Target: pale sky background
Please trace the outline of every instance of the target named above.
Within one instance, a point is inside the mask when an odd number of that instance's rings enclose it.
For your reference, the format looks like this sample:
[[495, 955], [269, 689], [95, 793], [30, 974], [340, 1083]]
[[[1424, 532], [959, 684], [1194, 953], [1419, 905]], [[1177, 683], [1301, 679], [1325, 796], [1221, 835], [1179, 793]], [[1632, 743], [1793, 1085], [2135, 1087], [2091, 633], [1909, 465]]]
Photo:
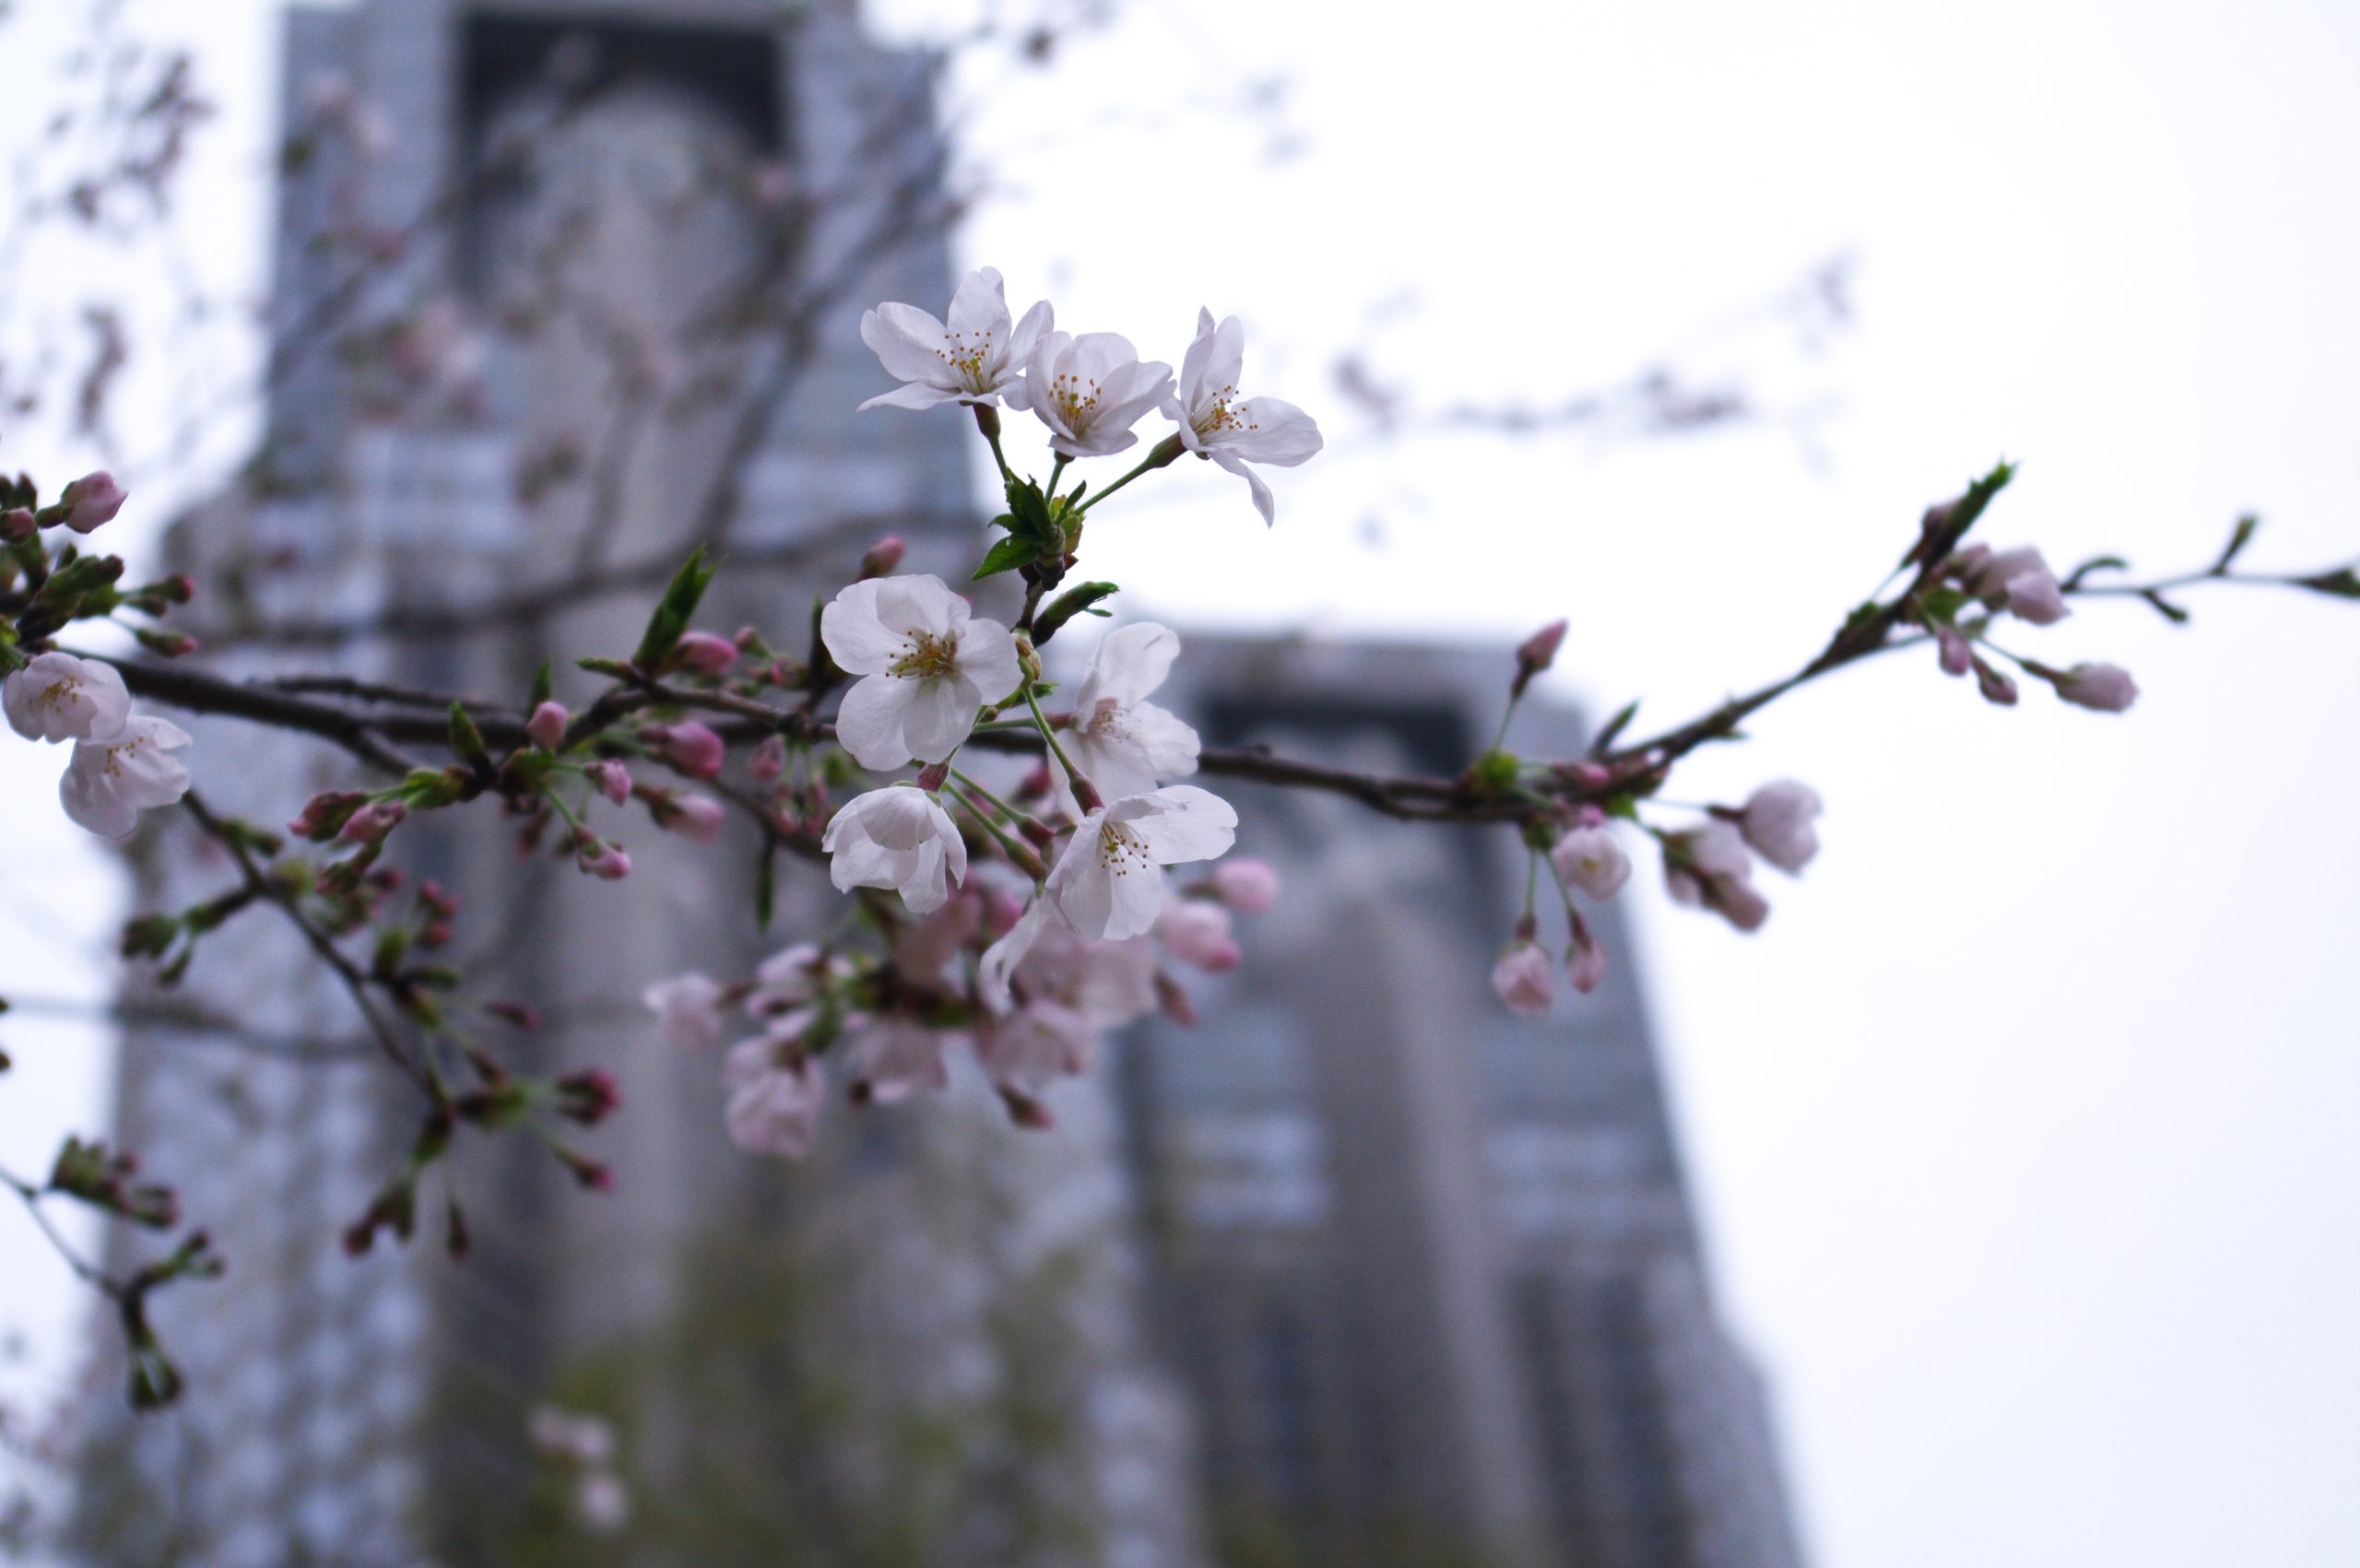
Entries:
[[[1019, 302], [1053, 294], [1062, 325], [1118, 330], [1175, 361], [1199, 302], [1247, 320], [1249, 383], [1322, 414], [1335, 450], [1278, 482], [1280, 526], [1266, 535], [1235, 480], [1188, 465], [1092, 548], [1162, 612], [1193, 624], [1504, 640], [1570, 616], [1561, 690], [1606, 711], [1634, 693], [1668, 720], [1798, 663], [1887, 568], [1920, 509], [2004, 454], [2026, 465], [1981, 536], [2041, 544], [2059, 566], [2111, 549], [2154, 572], [2202, 564], [2242, 509], [2266, 518], [2248, 566], [2316, 569], [2360, 556], [2360, 14], [2351, 4], [1874, 6], [1748, 4], [1183, 6], [1141, 0], [1130, 18], [978, 118], [971, 145], [1011, 193], [970, 226], [961, 259], [1001, 266]], [[1823, 855], [1752, 939], [1666, 905], [1650, 875], [1634, 881], [1652, 998], [1727, 1315], [1768, 1371], [1807, 1547], [1819, 1568], [2263, 1564], [2344, 1568], [2360, 1555], [2360, 609], [2312, 597], [2224, 590], [2188, 595], [2193, 627], [2099, 606], [2012, 643], [2052, 662], [2110, 657], [2135, 670], [2144, 696], [2125, 718], [2066, 711], [2036, 691], [2003, 713], [1909, 654], [1782, 703], [1679, 785], [1690, 799], [1792, 773], [1826, 796]], [[1358, 350], [1418, 404], [1553, 396], [1624, 377], [1670, 348], [1701, 372], [1736, 367], [1811, 425], [1650, 445], [1422, 435], [1374, 446], [1327, 379], [1339, 354]], [[114, 884], [53, 808], [54, 757], [0, 746], [0, 994], [102, 995]], [[204, 76], [227, 107], [190, 191], [193, 265], [259, 288], [275, 4], [138, 0], [134, 15], [204, 32]], [[10, 1019], [0, 1142], [17, 1166], [104, 1116], [104, 1042], [94, 1031]], [[23, 1328], [51, 1382], [80, 1304], [13, 1210], [0, 1215], [0, 1323]], [[1857, 324], [1812, 355], [1747, 312], [1836, 252], [1858, 257]], [[1213, 106], [1175, 125], [1159, 112], [1215, 84], [1284, 76], [1282, 158], [1266, 119]], [[0, 464], [60, 468], [34, 433], [0, 431]], [[121, 537], [159, 525], [171, 496], [151, 485]], [[873, 9], [907, 28], [952, 0], [891, 0]]]

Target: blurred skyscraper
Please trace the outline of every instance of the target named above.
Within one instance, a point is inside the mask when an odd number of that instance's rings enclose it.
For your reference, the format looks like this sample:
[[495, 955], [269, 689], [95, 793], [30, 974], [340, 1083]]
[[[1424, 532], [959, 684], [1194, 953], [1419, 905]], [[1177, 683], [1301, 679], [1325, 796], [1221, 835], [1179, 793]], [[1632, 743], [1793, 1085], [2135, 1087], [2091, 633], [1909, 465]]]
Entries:
[[[640, 831], [624, 890], [512, 856], [500, 824], [403, 834], [402, 862], [464, 895], [463, 954], [554, 1015], [513, 1047], [530, 1064], [616, 1069], [629, 1109], [600, 1139], [620, 1190], [584, 1197], [537, 1147], [466, 1149], [453, 1170], [476, 1255], [452, 1265], [429, 1237], [350, 1261], [336, 1241], [399, 1158], [419, 1108], [353, 1031], [348, 1002], [290, 936], [248, 918], [206, 943], [188, 994], [245, 1029], [143, 1027], [125, 1044], [123, 1137], [191, 1187], [234, 1271], [162, 1303], [194, 1389], [183, 1414], [104, 1432], [80, 1508], [89, 1559], [218, 1564], [597, 1562], [938, 1566], [1394, 1563], [1785, 1568], [1796, 1560], [1756, 1381], [1713, 1315], [1621, 926], [1607, 989], [1546, 1024], [1504, 1018], [1482, 981], [1516, 882], [1497, 835], [1402, 826], [1329, 797], [1238, 790], [1251, 852], [1286, 868], [1289, 894], [1189, 1032], [1160, 1028], [1060, 1102], [1056, 1134], [1017, 1132], [980, 1091], [833, 1125], [818, 1159], [789, 1169], [739, 1157], [721, 1136], [714, 1065], [656, 1049], [635, 996], [665, 973], [750, 968], [751, 873]], [[709, 616], [782, 628], [880, 531], [913, 539], [913, 568], [961, 575], [979, 536], [959, 421], [853, 414], [881, 379], [855, 328], [863, 303], [948, 298], [950, 210], [923, 64], [866, 42], [848, 0], [367, 0], [292, 16], [268, 433], [245, 482], [180, 525], [174, 548], [220, 601], [309, 635], [223, 653], [217, 667], [261, 678], [296, 668], [517, 700], [541, 652], [627, 651], [655, 585], [692, 538], [726, 543], [735, 560]], [[1504, 681], [1500, 657], [1191, 640], [1178, 698], [1216, 742], [1267, 738], [1443, 772], [1460, 767]], [[526, 1410], [549, 1398], [616, 1416], [637, 1486], [631, 1524], [606, 1545], [576, 1536], [525, 1444]], [[345, 772], [317, 747], [212, 720], [197, 735], [209, 803], [267, 820]], [[144, 855], [142, 901], [172, 905], [218, 891], [230, 868], [194, 836], [167, 831]], [[466, 607], [550, 593], [525, 626], [471, 626]], [[1575, 749], [1571, 719], [1533, 710], [1534, 749]], [[789, 882], [783, 925], [827, 908]]]

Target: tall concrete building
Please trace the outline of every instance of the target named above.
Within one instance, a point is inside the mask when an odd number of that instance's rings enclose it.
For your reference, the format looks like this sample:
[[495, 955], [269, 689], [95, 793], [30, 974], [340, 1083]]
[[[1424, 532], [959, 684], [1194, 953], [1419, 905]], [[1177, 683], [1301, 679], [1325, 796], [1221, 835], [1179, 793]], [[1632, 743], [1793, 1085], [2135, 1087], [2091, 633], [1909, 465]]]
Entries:
[[[159, 1303], [194, 1389], [181, 1415], [108, 1426], [88, 1468], [77, 1530], [90, 1562], [467, 1565], [555, 1561], [1028, 1568], [1311, 1564], [1785, 1568], [1797, 1561], [1756, 1381], [1712, 1310], [1622, 928], [1609, 987], [1549, 1024], [1504, 1019], [1482, 983], [1517, 878], [1504, 836], [1382, 823], [1346, 801], [1240, 790], [1248, 851], [1280, 863], [1291, 889], [1241, 971], [1205, 990], [1199, 1028], [1150, 1030], [1062, 1101], [1055, 1135], [1013, 1130], [982, 1090], [836, 1123], [815, 1160], [788, 1169], [738, 1156], [721, 1136], [714, 1065], [654, 1049], [636, 993], [662, 974], [751, 967], [751, 873], [637, 831], [627, 892], [511, 855], [503, 824], [405, 831], [401, 861], [462, 894], [464, 959], [557, 1020], [508, 1044], [528, 1065], [616, 1070], [629, 1110], [597, 1138], [620, 1190], [584, 1196], [527, 1140], [462, 1151], [451, 1173], [475, 1229], [474, 1256], [451, 1264], [430, 1238], [347, 1259], [336, 1240], [399, 1159], [418, 1108], [356, 1036], [348, 1002], [289, 935], [248, 918], [206, 941], [187, 989], [244, 1029], [143, 1027], [125, 1042], [123, 1139], [186, 1181], [234, 1270]], [[961, 574], [980, 536], [959, 421], [854, 415], [883, 380], [855, 328], [866, 302], [949, 297], [948, 219], [923, 63], [869, 43], [848, 0], [365, 0], [290, 15], [270, 407], [264, 447], [242, 484], [176, 529], [174, 548], [230, 616], [307, 629], [299, 645], [226, 643], [216, 666], [247, 677], [311, 669], [516, 701], [544, 650], [627, 652], [660, 572], [697, 538], [734, 551], [709, 617], [787, 630], [875, 533], [910, 536], [914, 568]], [[1498, 657], [1192, 640], [1176, 701], [1214, 737], [1456, 770], [1500, 692]], [[584, 1538], [525, 1441], [527, 1410], [549, 1400], [615, 1418], [634, 1501], [621, 1534]], [[200, 785], [216, 809], [270, 819], [348, 772], [318, 747], [213, 720], [196, 727]], [[142, 850], [142, 902], [170, 906], [218, 891], [227, 867], [195, 837], [167, 829]], [[550, 595], [524, 625], [477, 624], [470, 607]], [[1534, 711], [1534, 749], [1575, 747], [1571, 718]], [[829, 902], [789, 881], [781, 924], [822, 919]]]

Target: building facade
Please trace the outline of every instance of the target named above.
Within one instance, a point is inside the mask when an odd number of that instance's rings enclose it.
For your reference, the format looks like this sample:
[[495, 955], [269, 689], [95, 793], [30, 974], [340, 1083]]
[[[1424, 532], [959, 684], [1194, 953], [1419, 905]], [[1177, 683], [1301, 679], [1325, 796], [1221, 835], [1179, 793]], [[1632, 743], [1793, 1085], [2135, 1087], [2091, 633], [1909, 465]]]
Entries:
[[[1251, 852], [1283, 867], [1290, 894], [1188, 1032], [1157, 1026], [1062, 1100], [1054, 1135], [1011, 1129], [980, 1086], [886, 1114], [841, 1118], [813, 1161], [787, 1169], [738, 1156], [723, 1137], [714, 1065], [654, 1049], [637, 991], [684, 968], [742, 973], [756, 960], [751, 873], [639, 833], [629, 897], [512, 855], [499, 823], [404, 835], [407, 867], [461, 894], [472, 968], [552, 1008], [552, 1027], [513, 1043], [525, 1061], [616, 1071], [629, 1111], [598, 1135], [619, 1190], [588, 1197], [525, 1139], [454, 1161], [474, 1256], [451, 1263], [429, 1236], [348, 1259], [336, 1241], [399, 1158], [416, 1112], [355, 1035], [348, 1003], [288, 934], [244, 921], [209, 940], [187, 984], [242, 1028], [142, 1026], [124, 1043], [123, 1140], [188, 1180], [234, 1271], [159, 1303], [194, 1393], [168, 1421], [106, 1425], [87, 1468], [77, 1529], [87, 1559], [213, 1565], [638, 1562], [1152, 1568], [1306, 1563], [1786, 1568], [1797, 1561], [1757, 1382], [1714, 1315], [1630, 961], [1597, 995], [1548, 1023], [1504, 1018], [1482, 984], [1516, 875], [1494, 839], [1368, 820], [1349, 802], [1240, 790]], [[252, 677], [301, 668], [517, 700], [542, 649], [627, 652], [661, 576], [693, 540], [733, 552], [710, 617], [785, 625], [879, 532], [911, 538], [914, 569], [958, 572], [978, 539], [965, 435], [952, 420], [854, 417], [881, 379], [855, 326], [866, 302], [948, 298], [950, 222], [925, 62], [868, 42], [847, 0], [369, 0], [290, 15], [269, 422], [242, 482], [178, 527], [174, 548], [230, 607], [216, 667]], [[1499, 656], [1193, 640], [1177, 701], [1209, 735], [1454, 770], [1501, 684]], [[525, 1438], [529, 1409], [547, 1401], [608, 1413], [622, 1432], [633, 1516], [616, 1535], [584, 1537]], [[350, 774], [317, 748], [208, 720], [195, 753], [247, 764], [200, 774], [215, 809], [269, 817]], [[223, 865], [170, 831], [141, 849], [142, 902], [168, 906], [218, 890]], [[1532, 710], [1536, 744], [1575, 749], [1572, 718]], [[548, 602], [522, 622], [472, 624], [468, 606]], [[790, 885], [782, 925], [828, 907]], [[302, 633], [241, 643], [238, 617]]]

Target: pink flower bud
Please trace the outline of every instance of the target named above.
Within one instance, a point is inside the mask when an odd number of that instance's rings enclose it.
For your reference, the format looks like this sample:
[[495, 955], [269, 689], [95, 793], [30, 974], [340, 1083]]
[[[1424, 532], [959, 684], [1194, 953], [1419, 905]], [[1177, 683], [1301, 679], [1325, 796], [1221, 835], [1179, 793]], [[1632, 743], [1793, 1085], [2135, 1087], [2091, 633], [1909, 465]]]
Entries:
[[784, 737], [773, 733], [759, 742], [748, 758], [748, 772], [757, 782], [768, 783], [780, 777], [785, 770], [787, 755]]
[[705, 631], [690, 631], [682, 634], [675, 647], [673, 658], [679, 666], [699, 674], [717, 674], [728, 668], [738, 659], [739, 649], [728, 639]]
[[560, 1114], [585, 1126], [595, 1125], [621, 1105], [620, 1092], [612, 1076], [603, 1069], [592, 1069], [560, 1078], [556, 1082]]
[[535, 708], [525, 727], [526, 737], [536, 746], [543, 749], [555, 750], [561, 745], [570, 723], [570, 714], [564, 706], [553, 701], [545, 701]]
[[619, 880], [629, 876], [631, 861], [620, 846], [584, 833], [576, 847], [577, 864], [585, 873], [603, 879]]
[[625, 804], [630, 798], [633, 785], [631, 776], [623, 763], [611, 758], [587, 763], [584, 770], [585, 775], [606, 796], [611, 803], [620, 806]]
[[718, 776], [726, 757], [726, 746], [718, 733], [698, 721], [686, 720], [648, 732], [648, 736], [672, 764], [691, 776], [707, 780]]
[[710, 843], [719, 835], [725, 820], [725, 812], [721, 803], [708, 796], [691, 794], [682, 796], [674, 802], [668, 816], [662, 825], [698, 843]]
[[1941, 667], [1944, 673], [1955, 677], [1964, 677], [1973, 666], [1974, 658], [1971, 645], [1965, 636], [1951, 624], [1941, 624], [1934, 629], [1934, 636], [1938, 645]]
[[1184, 987], [1167, 973], [1160, 970], [1155, 974], [1153, 984], [1158, 1006], [1165, 1016], [1184, 1027], [1197, 1026], [1199, 1016], [1191, 997]]
[[1233, 970], [1242, 961], [1242, 951], [1232, 936], [1232, 914], [1226, 906], [1203, 900], [1184, 898], [1169, 901], [1154, 926], [1154, 933], [1173, 958], [1209, 972]]
[[343, 825], [340, 835], [346, 841], [357, 843], [374, 844], [382, 843], [386, 835], [407, 817], [407, 807], [399, 800], [385, 800], [365, 804], [352, 813]]
[[864, 581], [891, 573], [899, 565], [906, 555], [906, 544], [898, 536], [888, 536], [876, 543], [863, 557], [860, 565], [858, 580]]
[[2053, 681], [2058, 696], [2069, 703], [2102, 712], [2121, 713], [2131, 706], [2139, 693], [2130, 673], [2114, 665], [2101, 662], [2077, 664]]
[[2008, 612], [2034, 625], [2049, 625], [2064, 619], [2070, 613], [2058, 581], [2050, 572], [2044, 567], [2021, 573], [2007, 580], [2002, 589]]
[[34, 513], [29, 509], [19, 507], [9, 509], [0, 514], [0, 537], [12, 541], [32, 536], [38, 530], [38, 524]]
[[334, 835], [367, 799], [361, 793], [350, 791], [326, 791], [313, 795], [287, 826], [289, 833], [315, 842], [324, 842]]
[[1607, 967], [1606, 953], [1584, 923], [1577, 921], [1574, 926], [1566, 963], [1567, 979], [1577, 994], [1587, 996], [1593, 993], [1603, 979]]
[[69, 483], [61, 494], [59, 504], [64, 510], [65, 525], [77, 534], [88, 534], [115, 518], [128, 495], [107, 470], [99, 470]]
[[1267, 914], [1278, 901], [1280, 886], [1278, 873], [1267, 863], [1248, 856], [1219, 863], [1210, 878], [1214, 893], [1238, 914], [1250, 916]]
[[1975, 658], [1973, 665], [1981, 695], [1994, 705], [2012, 706], [2018, 701], [2018, 689], [2013, 679], [1979, 658]]
[[1568, 630], [1568, 621], [1561, 619], [1545, 626], [1527, 639], [1516, 650], [1517, 671], [1512, 689], [1514, 694], [1520, 695], [1534, 677], [1551, 667], [1561, 647]]
[[1521, 1017], [1540, 1017], [1549, 1011], [1553, 996], [1553, 966], [1546, 951], [1530, 940], [1519, 940], [1506, 948], [1492, 973], [1492, 986], [1510, 1011]]

